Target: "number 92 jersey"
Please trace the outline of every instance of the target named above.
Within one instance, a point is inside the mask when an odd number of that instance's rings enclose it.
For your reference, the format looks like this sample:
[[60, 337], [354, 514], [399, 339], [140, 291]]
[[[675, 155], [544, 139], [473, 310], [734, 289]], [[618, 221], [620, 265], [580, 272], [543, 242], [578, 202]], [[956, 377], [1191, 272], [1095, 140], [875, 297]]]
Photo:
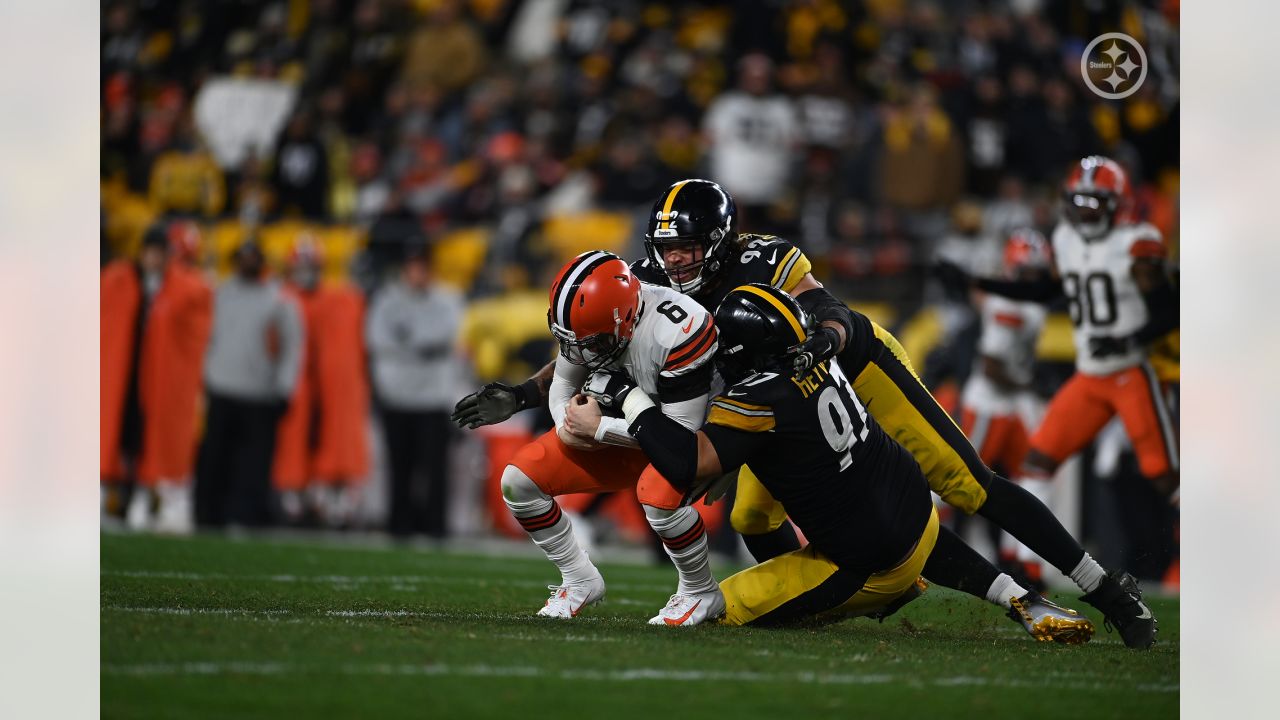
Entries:
[[1073, 324], [1077, 369], [1086, 375], [1104, 376], [1138, 365], [1146, 358], [1146, 349], [1138, 347], [1124, 353], [1099, 359], [1091, 356], [1088, 338], [1102, 336], [1128, 337], [1147, 322], [1148, 312], [1140, 290], [1131, 274], [1134, 261], [1138, 259], [1165, 260], [1166, 248], [1159, 230], [1147, 223], [1116, 225], [1101, 238], [1086, 241], [1069, 222], [1059, 222], [1052, 236], [1054, 261], [1069, 303], [1069, 313]]
[[[741, 234], [737, 240], [740, 251], [731, 256], [717, 273], [715, 282], [693, 293], [693, 297], [713, 312], [727, 294], [738, 286], [756, 283], [767, 284], [789, 293], [812, 269], [811, 263], [801, 250], [785, 239], [769, 235]], [[647, 258], [631, 264], [632, 272], [642, 281], [669, 287], [670, 281], [662, 269]]]
[[929, 488], [917, 463], [905, 449], [891, 440], [863, 408], [838, 363], [829, 359], [801, 377], [772, 373], [758, 373], [738, 382], [713, 399], [704, 430], [727, 472], [746, 463], [818, 550], [841, 567], [880, 572], [899, 562], [919, 537], [931, 514]]

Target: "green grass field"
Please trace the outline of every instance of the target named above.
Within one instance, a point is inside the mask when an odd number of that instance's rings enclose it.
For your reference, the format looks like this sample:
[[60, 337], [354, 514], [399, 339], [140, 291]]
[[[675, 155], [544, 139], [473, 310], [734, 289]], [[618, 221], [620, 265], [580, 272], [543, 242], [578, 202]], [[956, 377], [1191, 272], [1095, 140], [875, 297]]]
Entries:
[[[1132, 652], [1101, 628], [1088, 646], [1038, 645], [990, 605], [936, 587], [882, 625], [863, 619], [815, 629], [766, 630], [706, 626], [689, 629], [655, 628], [644, 624], [674, 590], [673, 568], [602, 564], [609, 589], [607, 601], [569, 622], [532, 617], [556, 574], [545, 560], [279, 541], [101, 536], [101, 708], [107, 718], [342, 717], [606, 717], [850, 717], [1101, 718], [1176, 717], [1178, 712], [1178, 600], [1150, 599], [1160, 623], [1160, 642], [1152, 652]], [[1084, 611], [1072, 596], [1057, 599]]]

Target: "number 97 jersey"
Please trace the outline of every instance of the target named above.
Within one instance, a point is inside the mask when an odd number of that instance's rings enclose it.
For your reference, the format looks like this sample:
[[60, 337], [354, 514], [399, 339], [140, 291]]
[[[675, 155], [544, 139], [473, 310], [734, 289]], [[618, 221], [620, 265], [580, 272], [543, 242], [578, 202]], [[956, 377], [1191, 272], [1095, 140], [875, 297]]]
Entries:
[[1060, 222], [1053, 233], [1052, 242], [1055, 264], [1068, 300], [1070, 317], [1073, 324], [1077, 369], [1086, 375], [1104, 376], [1138, 365], [1146, 358], [1146, 348], [1136, 347], [1125, 353], [1099, 359], [1091, 356], [1089, 338], [1102, 336], [1121, 337], [1131, 335], [1147, 322], [1148, 312], [1140, 290], [1131, 274], [1134, 260], [1149, 259], [1163, 261], [1167, 253], [1160, 232], [1152, 225], [1145, 223], [1118, 225], [1096, 240], [1086, 240], [1067, 222]]
[[892, 566], [919, 536], [931, 513], [928, 487], [918, 464], [906, 450], [891, 440], [862, 406], [837, 361], [829, 359], [801, 377], [766, 372], [747, 377], [714, 398], [703, 430], [726, 470], [747, 463], [772, 496], [779, 501], [815, 547], [841, 567], [861, 567], [874, 572]]

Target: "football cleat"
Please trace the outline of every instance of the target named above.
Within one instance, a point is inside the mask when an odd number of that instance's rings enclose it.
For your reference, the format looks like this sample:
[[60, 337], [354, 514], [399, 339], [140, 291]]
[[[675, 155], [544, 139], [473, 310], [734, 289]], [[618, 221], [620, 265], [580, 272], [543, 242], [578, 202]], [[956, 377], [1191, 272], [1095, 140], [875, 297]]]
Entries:
[[1028, 633], [1038, 641], [1043, 642], [1055, 641], [1066, 644], [1081, 644], [1089, 641], [1094, 632], [1094, 626], [1090, 620], [1074, 610], [1060, 606], [1044, 598], [1037, 592], [1031, 591], [1019, 598], [1010, 598], [1011, 607], [1008, 614], [1011, 619], [1021, 624]]
[[1080, 596], [1082, 600], [1092, 605], [1104, 614], [1104, 626], [1109, 633], [1113, 626], [1118, 629], [1122, 639], [1127, 647], [1137, 649], [1148, 649], [1156, 643], [1157, 623], [1150, 609], [1142, 600], [1142, 592], [1135, 578], [1126, 572], [1112, 571], [1093, 592]]
[[558, 586], [547, 586], [551, 593], [543, 607], [538, 610], [536, 616], [564, 619], [574, 618], [585, 608], [603, 600], [605, 595], [605, 584], [602, 577], [598, 575], [594, 578], [584, 583], [566, 584]]
[[687, 627], [697, 625], [705, 621], [717, 619], [724, 616], [726, 607], [724, 596], [718, 586], [713, 591], [693, 594], [676, 594], [671, 596], [667, 604], [659, 611], [657, 615], [649, 620], [649, 624]]
[[909, 588], [896, 598], [881, 608], [868, 612], [865, 616], [883, 623], [886, 618], [892, 615], [909, 603], [922, 595], [928, 589], [928, 582], [922, 577], [918, 577]]

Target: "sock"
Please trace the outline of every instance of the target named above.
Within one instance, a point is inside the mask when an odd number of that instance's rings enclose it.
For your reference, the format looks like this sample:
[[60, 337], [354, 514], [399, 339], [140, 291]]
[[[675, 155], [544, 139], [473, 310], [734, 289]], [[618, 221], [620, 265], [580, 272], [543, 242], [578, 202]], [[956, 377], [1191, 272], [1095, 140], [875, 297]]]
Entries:
[[987, 487], [988, 498], [977, 512], [1028, 546], [1030, 550], [1065, 574], [1069, 574], [1085, 555], [1084, 550], [1046, 506], [1026, 489], [996, 474]]
[[745, 534], [741, 535], [743, 542], [757, 563], [761, 563], [785, 553], [799, 549], [800, 544], [793, 525], [789, 520], [784, 520], [782, 524], [774, 530], [758, 534]]
[[544, 494], [523, 472], [513, 466], [508, 466], [504, 472], [502, 482], [504, 501], [513, 515], [530, 536], [533, 541], [560, 570], [563, 584], [568, 585], [582, 584], [601, 577], [598, 569], [592, 564], [575, 537], [572, 523], [552, 497]]
[[694, 594], [714, 591], [717, 585], [709, 566], [708, 543], [702, 518], [694, 508], [686, 506], [673, 511], [648, 506], [644, 506], [645, 515], [651, 526], [661, 539], [668, 555], [679, 572], [678, 594]]
[[1019, 585], [1009, 575], [1001, 573], [986, 591], [986, 600], [1007, 609], [1011, 607], [1010, 598], [1020, 598], [1027, 594], [1027, 590]]
[[1106, 575], [1105, 570], [1086, 552], [1082, 559], [1069, 574], [1070, 578], [1086, 593], [1090, 593], [1097, 589]]

